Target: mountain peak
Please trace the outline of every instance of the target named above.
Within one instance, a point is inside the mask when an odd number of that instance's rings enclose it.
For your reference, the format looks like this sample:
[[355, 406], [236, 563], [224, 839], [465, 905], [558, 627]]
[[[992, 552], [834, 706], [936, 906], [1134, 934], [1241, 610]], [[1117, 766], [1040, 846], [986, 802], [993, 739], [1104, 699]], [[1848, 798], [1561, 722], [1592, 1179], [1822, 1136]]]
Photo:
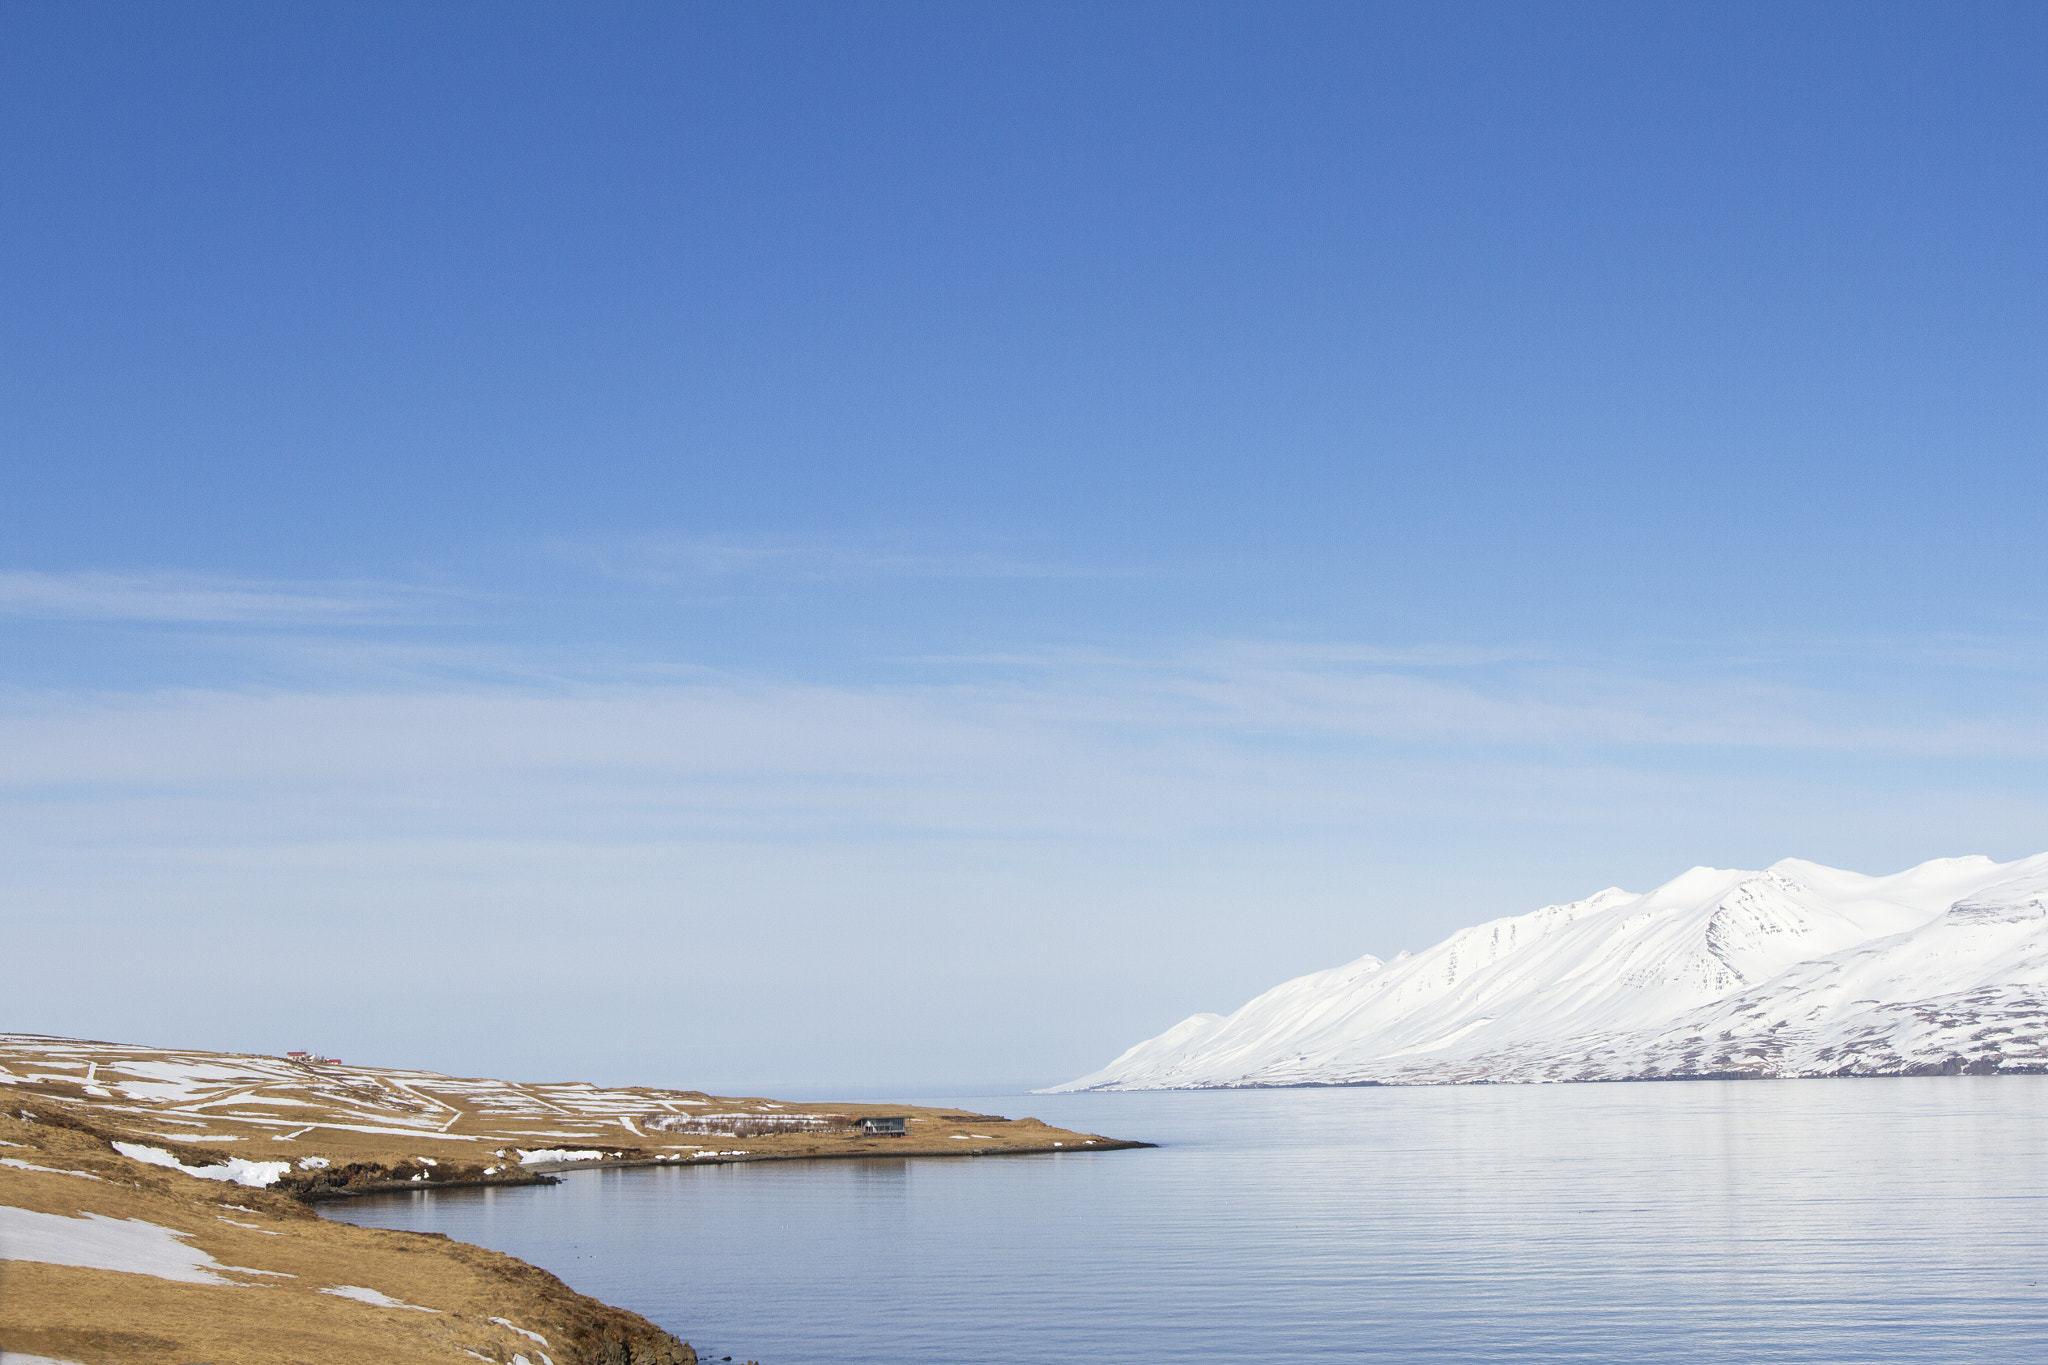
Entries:
[[2048, 853], [2002, 865], [1980, 855], [1938, 859], [1880, 878], [1787, 857], [1759, 872], [1696, 866], [1642, 896], [1611, 887], [1587, 899], [1463, 928], [1429, 949], [1294, 978], [1227, 1015], [1197, 1015], [1059, 1090], [1745, 1075], [1874, 1074], [1921, 1070], [2048, 1068]]

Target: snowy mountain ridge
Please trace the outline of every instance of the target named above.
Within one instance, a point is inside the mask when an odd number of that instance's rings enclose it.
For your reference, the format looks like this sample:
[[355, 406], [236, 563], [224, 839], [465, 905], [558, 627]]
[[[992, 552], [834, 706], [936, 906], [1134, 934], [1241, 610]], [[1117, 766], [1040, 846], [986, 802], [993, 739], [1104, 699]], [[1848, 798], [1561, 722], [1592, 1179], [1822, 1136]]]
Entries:
[[1280, 984], [1229, 1015], [1197, 1014], [1056, 1091], [1746, 1076], [1859, 1075], [2048, 1070], [2048, 854], [2002, 864], [1978, 855], [1935, 860], [1890, 876], [1873, 877], [1788, 858], [1759, 873], [1696, 867], [1645, 895], [1610, 888], [1592, 897], [1462, 929], [1431, 948], [1385, 961], [1371, 956]]

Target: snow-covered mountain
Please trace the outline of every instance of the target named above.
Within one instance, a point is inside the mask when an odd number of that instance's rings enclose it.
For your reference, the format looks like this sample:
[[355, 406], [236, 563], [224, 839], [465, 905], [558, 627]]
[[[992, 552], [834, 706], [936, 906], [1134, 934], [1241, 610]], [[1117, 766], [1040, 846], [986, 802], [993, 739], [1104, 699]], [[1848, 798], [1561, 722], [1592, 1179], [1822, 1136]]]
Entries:
[[1980, 856], [1936, 860], [1894, 875], [1877, 878], [1789, 858], [1760, 873], [1696, 868], [1645, 895], [1610, 888], [1590, 898], [1464, 929], [1422, 953], [1382, 961], [1372, 956], [1284, 983], [1227, 1016], [1198, 1014], [1057, 1091], [1331, 1084], [1589, 1080], [1674, 1077], [1855, 1075], [2048, 1070], [2048, 853], [2003, 865]]

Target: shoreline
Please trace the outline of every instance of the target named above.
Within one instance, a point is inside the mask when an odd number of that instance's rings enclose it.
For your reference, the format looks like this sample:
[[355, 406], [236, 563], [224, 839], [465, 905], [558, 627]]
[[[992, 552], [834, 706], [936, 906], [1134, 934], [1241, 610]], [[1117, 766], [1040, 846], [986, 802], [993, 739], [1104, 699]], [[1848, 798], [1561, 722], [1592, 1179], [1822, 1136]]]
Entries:
[[1432, 1080], [1387, 1080], [1375, 1079], [1145, 1087], [1097, 1087], [1068, 1091], [1059, 1090], [1031, 1091], [1033, 1095], [1209, 1093], [1213, 1092], [1356, 1088], [1423, 1089], [1487, 1086], [1523, 1087], [1726, 1081], [1870, 1081], [1994, 1076], [2033, 1077], [2048, 1075], [2048, 1065], [1999, 1065], [1983, 1060], [1968, 1062], [1958, 1056], [1939, 1063], [1926, 1063], [1899, 1070], [1780, 1073], [1738, 1070], [1692, 1073], [1517, 1079], [1476, 1078]]
[[[804, 1104], [649, 1087], [605, 1087], [577, 1081], [520, 1083], [298, 1057], [151, 1048], [38, 1035], [0, 1034], [0, 1233], [31, 1240], [0, 1244], [0, 1352], [127, 1365], [194, 1359], [236, 1365], [318, 1360], [321, 1365], [447, 1365], [452, 1351], [497, 1365], [519, 1365], [541, 1341], [554, 1365], [696, 1365], [697, 1355], [679, 1333], [576, 1292], [544, 1268], [444, 1236], [359, 1227], [316, 1206], [437, 1190], [552, 1185], [577, 1172], [790, 1161], [970, 1159], [1128, 1151], [1157, 1145], [1055, 1128], [1038, 1120], [918, 1106]], [[151, 1241], [153, 1261], [135, 1252], [136, 1239]], [[223, 1295], [223, 1284], [265, 1291]]]
[[307, 1202], [426, 1188], [534, 1184], [573, 1170], [719, 1164], [766, 1160], [993, 1156], [1138, 1149], [1149, 1144], [1049, 1125], [1037, 1119], [904, 1104], [794, 1102], [653, 1087], [595, 1085], [583, 1082], [511, 1082], [392, 1067], [351, 1066], [322, 1057], [214, 1053], [16, 1034], [0, 1036], [0, 1095], [68, 1106], [190, 1170], [250, 1165], [267, 1169], [266, 1185]]
[[418, 1194], [441, 1190], [560, 1185], [562, 1176], [585, 1171], [637, 1169], [687, 1169], [714, 1166], [781, 1162], [873, 1160], [952, 1160], [1051, 1155], [1081, 1155], [1120, 1150], [1157, 1149], [1158, 1143], [1131, 1140], [1097, 1139], [1079, 1148], [1060, 1144], [960, 1150], [912, 1150], [899, 1153], [867, 1150], [850, 1152], [768, 1153], [694, 1158], [681, 1160], [639, 1157], [537, 1164], [523, 1177], [382, 1182], [350, 1186], [328, 1186], [302, 1191], [286, 1191], [287, 1196], [309, 1206], [385, 1195]]

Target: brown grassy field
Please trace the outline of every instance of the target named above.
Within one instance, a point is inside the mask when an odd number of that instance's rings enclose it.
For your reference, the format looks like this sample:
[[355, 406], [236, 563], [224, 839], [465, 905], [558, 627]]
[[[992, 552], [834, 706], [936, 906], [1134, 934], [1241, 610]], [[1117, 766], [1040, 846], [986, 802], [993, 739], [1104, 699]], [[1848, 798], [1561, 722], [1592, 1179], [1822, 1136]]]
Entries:
[[[554, 1171], [620, 1164], [688, 1164], [887, 1155], [970, 1156], [1101, 1150], [1143, 1145], [1048, 1127], [1037, 1120], [896, 1106], [803, 1104], [640, 1087], [608, 1088], [581, 1082], [519, 1083], [401, 1069], [0, 1034], [0, 1097], [44, 1098], [88, 1110], [192, 1167], [238, 1160], [289, 1166], [274, 1188], [314, 1199], [420, 1184], [528, 1181]], [[908, 1119], [905, 1137], [865, 1137], [852, 1128], [861, 1117], [898, 1115]]]
[[[428, 1072], [0, 1034], [0, 1349], [92, 1365], [343, 1365], [483, 1359], [501, 1365], [675, 1365], [696, 1361], [689, 1347], [643, 1319], [574, 1293], [549, 1274], [509, 1257], [438, 1237], [357, 1228], [318, 1219], [307, 1203], [440, 1185], [547, 1181], [551, 1172], [601, 1166], [898, 1156], [960, 1157], [1104, 1151], [1143, 1145], [1051, 1128], [1036, 1120], [889, 1106], [800, 1104], [681, 1091], [455, 1078]], [[862, 1135], [857, 1120], [884, 1114], [907, 1119], [903, 1138]]]
[[[120, 1156], [110, 1144], [123, 1130], [101, 1128], [92, 1113], [44, 1100], [22, 1104], [18, 1097], [0, 1124], [0, 1333], [0, 1349], [92, 1365], [409, 1365], [413, 1362], [641, 1365], [694, 1365], [695, 1352], [645, 1320], [575, 1293], [548, 1274], [510, 1257], [436, 1236], [363, 1229], [322, 1220], [301, 1202], [273, 1191], [194, 1177]], [[103, 1264], [57, 1264], [58, 1257]]]

